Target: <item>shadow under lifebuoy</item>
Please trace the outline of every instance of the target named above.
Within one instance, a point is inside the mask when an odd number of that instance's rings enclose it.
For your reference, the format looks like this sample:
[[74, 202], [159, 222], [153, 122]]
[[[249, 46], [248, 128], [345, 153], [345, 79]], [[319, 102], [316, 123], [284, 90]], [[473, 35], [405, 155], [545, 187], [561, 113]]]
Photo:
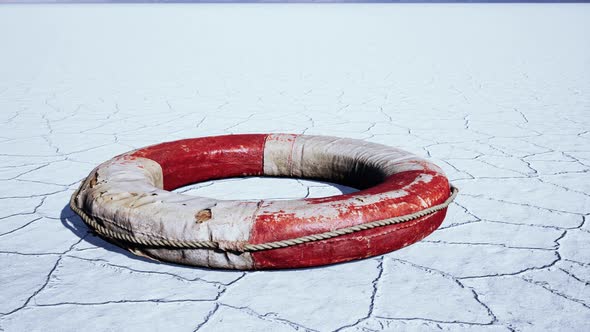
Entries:
[[[100, 247], [108, 251], [124, 255], [132, 259], [158, 264], [161, 262], [159, 262], [135, 255], [127, 250], [109, 242], [101, 238], [91, 230], [75, 212], [70, 208], [69, 203], [62, 208], [60, 215], [60, 219], [63, 225], [84, 242], [97, 247]], [[170, 264], [174, 266], [178, 264]]]
[[[82, 239], [81, 243], [85, 242], [93, 246], [102, 248], [110, 252], [123, 255], [131, 259], [154, 264], [160, 264], [185, 268], [195, 269], [211, 271], [241, 272], [237, 270], [191, 266], [154, 260], [144, 257], [138, 256], [125, 249], [107, 241], [99, 236], [91, 229], [83, 221], [70, 207], [69, 203], [62, 208], [60, 215], [60, 219], [63, 225], [78, 237]], [[314, 181], [322, 184], [331, 186], [337, 189], [342, 194], [346, 194], [354, 192], [358, 190], [347, 186], [329, 182], [319, 181]], [[267, 272], [273, 272], [293, 270], [304, 270], [320, 268], [323, 266], [312, 267], [274, 270], [264, 270]], [[352, 262], [343, 262], [329, 265], [346, 264]]]

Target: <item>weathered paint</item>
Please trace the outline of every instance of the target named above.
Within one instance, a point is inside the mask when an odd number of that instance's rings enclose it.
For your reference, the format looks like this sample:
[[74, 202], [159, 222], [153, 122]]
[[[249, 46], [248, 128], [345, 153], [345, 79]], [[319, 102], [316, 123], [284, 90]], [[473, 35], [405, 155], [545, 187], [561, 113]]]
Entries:
[[[412, 213], [443, 202], [449, 197], [449, 183], [440, 168], [405, 151], [364, 141], [329, 137], [286, 134], [253, 134], [197, 138], [159, 144], [126, 153], [98, 167], [85, 183], [79, 202], [96, 217], [103, 218], [109, 227], [137, 234], [188, 240], [213, 240], [229, 244], [239, 242], [260, 243], [278, 241], [337, 229]], [[321, 265], [369, 257], [401, 248], [424, 238], [440, 225], [446, 213], [446, 209], [434, 214], [405, 223], [372, 229], [330, 239], [286, 248], [239, 254], [205, 249], [181, 250], [158, 248], [131, 248], [134, 252], [158, 259], [192, 265], [244, 269], [288, 268]], [[350, 194], [329, 197], [296, 200], [230, 201], [188, 196], [167, 191], [196, 182], [231, 177], [260, 175], [318, 178], [334, 182], [353, 183], [365, 189]]]
[[155, 161], [162, 166], [164, 180], [164, 190], [172, 190], [193, 183], [222, 178], [245, 176], [261, 176], [263, 171], [263, 152], [266, 134], [246, 134], [244, 135], [229, 135], [188, 139], [154, 145], [134, 151], [128, 156], [148, 158]]
[[[400, 173], [390, 177], [387, 182], [375, 188], [344, 195], [333, 196], [328, 198], [318, 198], [293, 201], [266, 201], [262, 203], [258, 211], [250, 240], [254, 244], [281, 240], [330, 231], [336, 229], [412, 213], [433, 205], [439, 204], [448, 198], [449, 187], [448, 182], [443, 176], [436, 176], [430, 183], [418, 182], [413, 182], [416, 176], [416, 171]], [[403, 192], [399, 195], [395, 195], [396, 192]], [[430, 203], [424, 204], [427, 199]]]
[[273, 269], [309, 267], [337, 263], [380, 255], [405, 247], [422, 239], [431, 233], [440, 226], [446, 214], [446, 209], [433, 214], [410, 222], [367, 230], [330, 239], [316, 242], [312, 242], [296, 246], [251, 253], [256, 269]]
[[[184, 195], [169, 191], [162, 190], [162, 171], [160, 165], [153, 160], [140, 157], [120, 156], [98, 166], [80, 188], [76, 201], [76, 205], [94, 218], [99, 220], [103, 226], [113, 231], [139, 237], [161, 238], [179, 241], [215, 241], [237, 243], [244, 242], [249, 239], [252, 226], [252, 216], [257, 208], [257, 202], [239, 201], [221, 201], [209, 198]], [[136, 254], [152, 257], [158, 260], [201, 266], [241, 269], [252, 269], [253, 262], [249, 253], [240, 254], [215, 250], [188, 249], [184, 250], [172, 250], [164, 248], [148, 248], [129, 244], [122, 244]], [[203, 211], [207, 211], [210, 218], [204, 222], [197, 219], [197, 215]]]

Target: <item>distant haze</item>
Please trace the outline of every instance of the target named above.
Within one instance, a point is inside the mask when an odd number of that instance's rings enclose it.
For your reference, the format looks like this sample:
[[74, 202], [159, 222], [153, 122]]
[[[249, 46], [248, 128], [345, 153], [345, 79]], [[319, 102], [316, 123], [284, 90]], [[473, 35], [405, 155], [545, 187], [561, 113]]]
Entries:
[[153, 1], [145, 0], [19, 0], [0, 0], [0, 4], [5, 3], [10, 3], [14, 4], [23, 3], [585, 3], [590, 1], [580, 0], [567, 0], [563, 1], [545, 0], [526, 0], [522, 1], [514, 0], [430, 0], [151, 0]]

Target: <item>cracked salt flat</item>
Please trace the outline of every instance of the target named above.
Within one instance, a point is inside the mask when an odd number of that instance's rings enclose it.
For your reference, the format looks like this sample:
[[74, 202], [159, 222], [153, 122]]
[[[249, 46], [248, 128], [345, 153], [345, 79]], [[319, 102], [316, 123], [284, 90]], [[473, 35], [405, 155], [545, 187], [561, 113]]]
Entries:
[[[590, 329], [590, 133], [590, 45], [586, 31], [590, 31], [590, 6], [535, 5], [295, 6], [126, 5], [110, 6], [1, 6], [0, 11], [0, 265], [0, 331], [74, 331], [85, 330], [262, 331], [431, 331], [581, 331]], [[404, 148], [439, 164], [462, 190], [440, 229], [420, 243], [379, 258], [313, 269], [269, 272], [218, 271], [158, 263], [137, 257], [94, 236], [66, 205], [78, 183], [95, 165], [129, 149], [181, 138], [244, 132], [289, 132], [353, 137]], [[186, 194], [216, 197], [289, 199], [335, 195], [351, 189], [308, 180], [250, 179], [208, 182], [177, 190]]]

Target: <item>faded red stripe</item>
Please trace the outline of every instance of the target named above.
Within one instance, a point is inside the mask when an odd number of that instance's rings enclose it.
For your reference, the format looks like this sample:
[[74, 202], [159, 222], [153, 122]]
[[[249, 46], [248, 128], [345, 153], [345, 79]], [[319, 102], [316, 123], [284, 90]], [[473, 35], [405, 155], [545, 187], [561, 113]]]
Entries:
[[[409, 187], [419, 174], [427, 174], [423, 171], [409, 171], [392, 176], [383, 183], [369, 189], [349, 194], [322, 198], [307, 199], [287, 205], [283, 203], [276, 204], [272, 201], [264, 202], [258, 211], [250, 239], [251, 243], [260, 243], [277, 241], [330, 231], [336, 229], [412, 213], [423, 209], [425, 200], [429, 207], [443, 202], [449, 197], [449, 187], [448, 180], [442, 174], [432, 173], [433, 179], [428, 183], [418, 182]], [[408, 191], [407, 195], [400, 197], [385, 197], [373, 204], [365, 204], [362, 198], [368, 195], [377, 195], [387, 192], [391, 192], [400, 189], [404, 189]]]
[[230, 135], [187, 139], [163, 143], [151, 146], [134, 151], [130, 156], [147, 158], [153, 160], [161, 165], [163, 172], [164, 190], [172, 190], [193, 183], [216, 179], [243, 176], [259, 176], [263, 174], [263, 159], [264, 145], [267, 134], [245, 134], [243, 135]]
[[380, 255], [399, 249], [419, 241], [427, 236], [440, 226], [446, 214], [446, 209], [430, 215], [407, 223], [382, 227], [342, 236], [336, 238], [278, 249], [269, 250], [252, 253], [255, 269], [274, 269], [308, 267], [337, 263]]
[[[428, 206], [440, 204], [449, 197], [449, 183], [445, 176], [436, 172], [427, 172], [434, 177], [430, 182], [419, 182], [409, 185], [419, 174], [428, 174], [423, 171], [409, 171], [391, 176], [384, 183], [368, 189], [351, 194], [305, 200], [307, 204], [300, 208], [310, 211], [323, 211], [304, 218], [296, 209], [283, 211], [272, 209], [272, 202], [260, 208], [253, 227], [250, 242], [261, 243], [277, 241], [325, 232], [350, 226], [412, 213], [423, 209], [423, 201], [428, 202]], [[446, 213], [446, 209], [432, 215], [410, 222], [363, 231], [332, 239], [284, 248], [253, 253], [255, 268], [280, 268], [313, 266], [359, 259], [378, 255], [401, 248], [424, 238], [440, 225]], [[374, 204], [366, 205], [353, 199], [368, 195], [377, 195], [403, 188], [408, 191], [408, 195], [395, 198], [386, 198]]]

